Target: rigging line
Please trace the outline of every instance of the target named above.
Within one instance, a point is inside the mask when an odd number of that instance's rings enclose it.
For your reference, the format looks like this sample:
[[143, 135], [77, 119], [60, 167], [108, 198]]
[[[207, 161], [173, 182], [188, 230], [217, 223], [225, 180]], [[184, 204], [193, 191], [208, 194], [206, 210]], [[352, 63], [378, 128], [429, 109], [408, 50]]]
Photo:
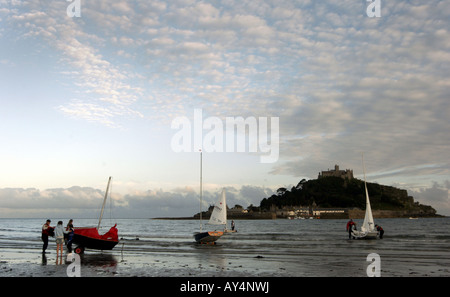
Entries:
[[109, 177], [107, 185], [106, 190], [105, 196], [103, 200], [102, 207], [98, 224], [97, 229], [98, 230], [99, 230], [101, 225], [101, 221], [103, 216], [104, 209], [106, 201], [109, 191], [110, 184], [111, 178], [112, 177]]
[[113, 184], [111, 181], [110, 190], [109, 196], [110, 202], [109, 200], [110, 204], [109, 202], [110, 208], [110, 224], [112, 224], [112, 190]]
[[[113, 214], [114, 208], [114, 202], [112, 196], [113, 191], [112, 190], [113, 183], [111, 183], [110, 201], [110, 221], [111, 219], [110, 223], [112, 224], [112, 223], [116, 223], [116, 218], [114, 212]], [[113, 221], [114, 219], [114, 222]]]

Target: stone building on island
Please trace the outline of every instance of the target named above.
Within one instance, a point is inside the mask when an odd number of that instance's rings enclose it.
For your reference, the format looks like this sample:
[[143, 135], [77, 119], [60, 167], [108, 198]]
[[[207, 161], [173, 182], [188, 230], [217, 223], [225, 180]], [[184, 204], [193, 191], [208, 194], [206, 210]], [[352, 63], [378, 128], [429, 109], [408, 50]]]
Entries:
[[318, 178], [319, 179], [323, 177], [330, 177], [328, 176], [340, 177], [344, 179], [346, 179], [346, 178], [350, 180], [353, 179], [353, 170], [348, 169], [344, 170], [340, 170], [339, 167], [339, 165], [335, 165], [335, 170], [333, 170], [323, 171], [319, 173]]

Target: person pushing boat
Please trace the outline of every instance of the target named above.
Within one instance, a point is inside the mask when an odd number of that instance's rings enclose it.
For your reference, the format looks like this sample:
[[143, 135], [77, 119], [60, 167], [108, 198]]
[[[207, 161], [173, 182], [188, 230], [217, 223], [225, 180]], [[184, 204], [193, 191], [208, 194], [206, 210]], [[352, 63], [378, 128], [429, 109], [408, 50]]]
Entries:
[[381, 239], [383, 238], [384, 231], [382, 227], [376, 224], [375, 227], [375, 228], [378, 232], [380, 240]]
[[356, 224], [351, 218], [350, 221], [348, 221], [346, 228], [349, 234], [349, 239], [353, 238], [352, 237], [352, 230], [356, 228]]
[[54, 236], [54, 227], [51, 227], [50, 225], [51, 221], [52, 220], [48, 219], [47, 220], [42, 227], [41, 240], [42, 238], [43, 244], [42, 253], [45, 253], [48, 246], [48, 237], [50, 236]]

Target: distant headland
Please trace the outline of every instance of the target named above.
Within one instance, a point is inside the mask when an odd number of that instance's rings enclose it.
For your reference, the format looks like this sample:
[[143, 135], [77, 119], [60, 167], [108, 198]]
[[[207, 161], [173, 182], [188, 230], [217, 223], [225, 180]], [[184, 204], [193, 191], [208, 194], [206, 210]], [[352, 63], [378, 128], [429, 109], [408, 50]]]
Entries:
[[[276, 193], [261, 200], [259, 207], [251, 205], [245, 209], [239, 205], [227, 209], [228, 219], [264, 219], [297, 218], [344, 219], [352, 218], [356, 219], [364, 218], [365, 208], [365, 198], [364, 181], [353, 177], [353, 169], [340, 170], [337, 164], [334, 169], [320, 172], [317, 179], [307, 180], [303, 179], [295, 186], [290, 189], [284, 188], [277, 189]], [[373, 215], [376, 218], [441, 217], [433, 207], [415, 202], [413, 197], [408, 195], [406, 190], [374, 183], [367, 183]], [[208, 219], [214, 206], [210, 206], [209, 210], [202, 213], [202, 219]], [[193, 217], [186, 217], [181, 219], [198, 219], [200, 214], [196, 213]]]

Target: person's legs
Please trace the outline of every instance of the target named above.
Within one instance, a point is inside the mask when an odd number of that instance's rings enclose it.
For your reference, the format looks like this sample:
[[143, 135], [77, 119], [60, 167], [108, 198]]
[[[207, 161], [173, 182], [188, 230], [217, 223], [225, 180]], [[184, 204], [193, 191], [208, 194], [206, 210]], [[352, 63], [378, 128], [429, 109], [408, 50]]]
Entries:
[[69, 239], [67, 243], [67, 248], [69, 253], [73, 252], [72, 251], [72, 239]]
[[63, 244], [58, 242], [57, 243], [57, 247], [56, 260], [56, 264], [58, 264], [58, 258], [60, 261], [59, 265], [60, 264], [62, 264], [63, 250]]
[[60, 246], [60, 264], [62, 264], [63, 254], [63, 243], [61, 243]]
[[45, 252], [48, 246], [48, 236], [46, 235], [42, 235], [43, 246], [43, 250], [41, 251]]
[[62, 264], [63, 250], [63, 245], [64, 241], [63, 238], [57, 238], [56, 241], [56, 246], [57, 250], [56, 257], [56, 264], [58, 264], [58, 258], [60, 261], [59, 265], [60, 264]]
[[58, 264], [59, 250], [59, 245], [57, 241], [56, 246], [56, 264]]

